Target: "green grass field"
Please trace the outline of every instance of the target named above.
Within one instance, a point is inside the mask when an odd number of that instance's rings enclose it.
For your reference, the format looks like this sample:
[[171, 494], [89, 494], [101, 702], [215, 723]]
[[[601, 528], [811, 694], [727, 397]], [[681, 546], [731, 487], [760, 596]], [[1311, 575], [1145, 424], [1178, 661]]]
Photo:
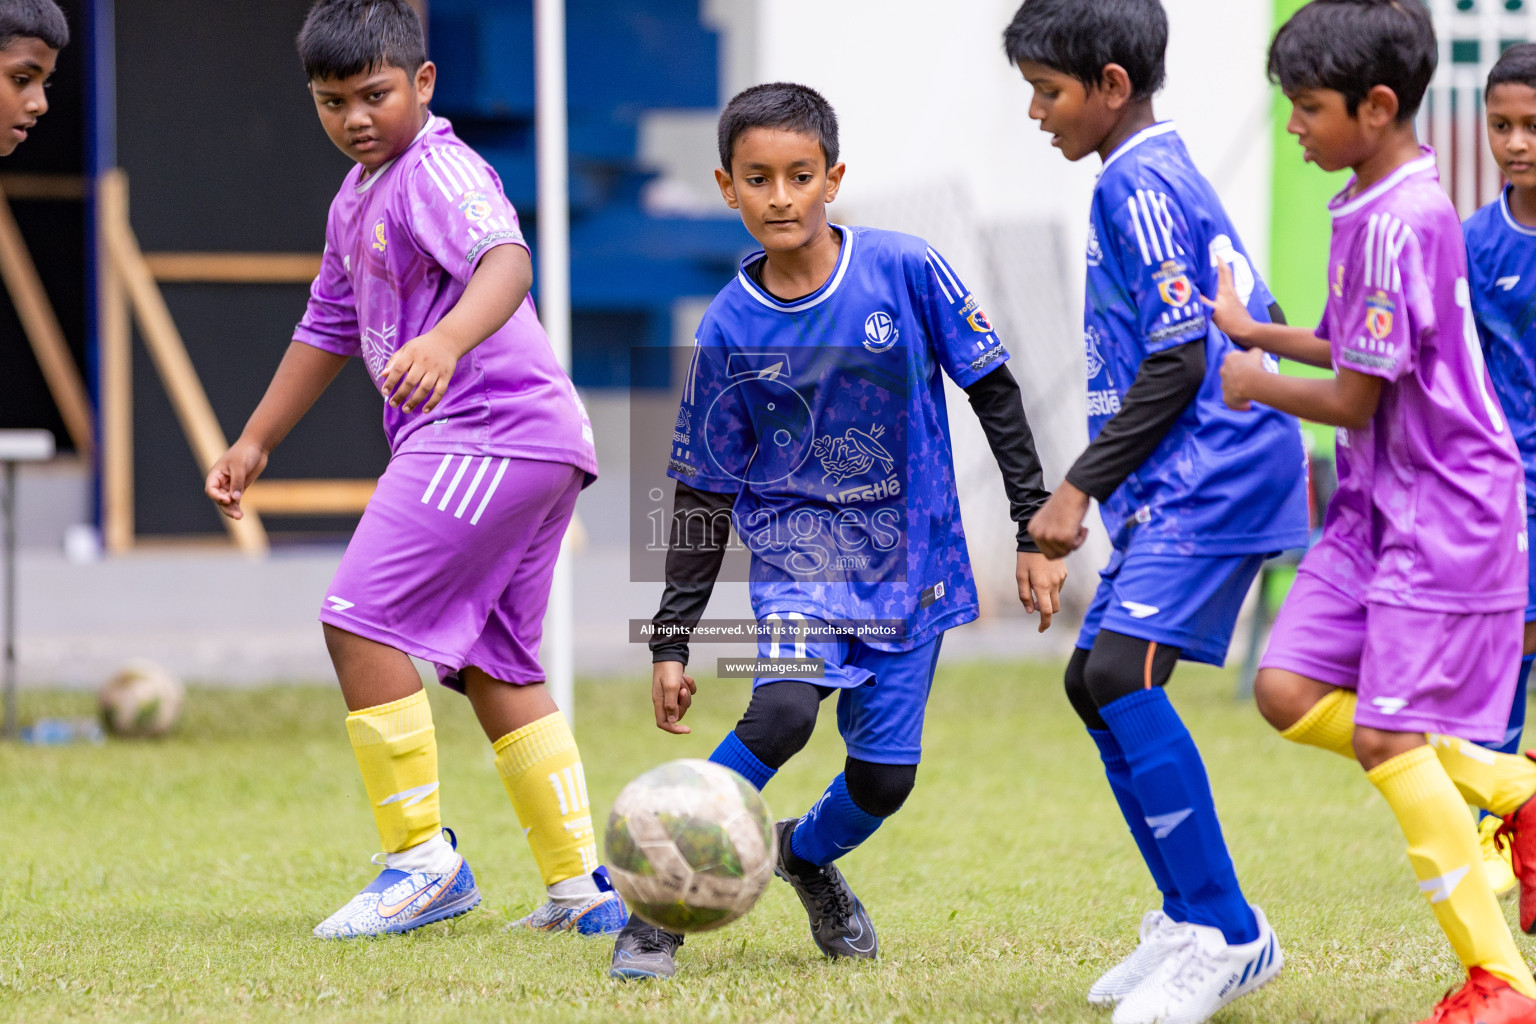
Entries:
[[[1092, 746], [1060, 693], [1058, 666], [995, 665], [941, 668], [929, 711], [926, 760], [910, 803], [868, 844], [841, 864], [880, 928], [882, 955], [876, 963], [830, 963], [817, 954], [792, 891], [778, 880], [744, 922], [688, 941], [673, 982], [620, 985], [607, 979], [608, 941], [504, 932], [540, 895], [532, 861], [467, 704], [435, 691], [445, 811], [486, 897], [474, 914], [403, 937], [333, 944], [310, 939], [310, 928], [371, 878], [376, 837], [343, 729], [340, 693], [326, 687], [193, 692], [177, 739], [61, 748], [0, 747], [0, 1021], [541, 1021], [829, 1021], [1104, 1021], [1082, 998], [1095, 976], [1130, 949], [1154, 891], [1109, 795]], [[1461, 974], [1414, 883], [1395, 821], [1357, 768], [1342, 759], [1279, 741], [1249, 705], [1232, 702], [1230, 674], [1181, 668], [1172, 690], [1206, 756], [1230, 844], [1250, 899], [1265, 908], [1285, 944], [1286, 968], [1276, 982], [1217, 1016], [1227, 1022], [1406, 1022], [1418, 1020]], [[577, 723], [599, 828], [618, 789], [632, 776], [666, 758], [706, 755], [745, 705], [745, 683], [703, 681], [690, 738], [667, 737], [652, 726], [647, 680], [582, 684]], [[779, 815], [801, 812], [841, 765], [842, 751], [829, 706], [814, 741], [766, 791]], [[24, 715], [89, 712], [90, 697], [24, 693]]]

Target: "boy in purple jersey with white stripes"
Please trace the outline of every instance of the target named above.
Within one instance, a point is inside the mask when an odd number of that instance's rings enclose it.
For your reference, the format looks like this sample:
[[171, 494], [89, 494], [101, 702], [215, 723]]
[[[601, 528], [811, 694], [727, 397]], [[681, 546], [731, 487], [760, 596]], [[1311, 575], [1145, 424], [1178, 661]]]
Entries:
[[568, 725], [548, 694], [537, 655], [555, 561], [579, 492], [597, 473], [590, 425], [572, 384], [558, 364], [529, 299], [532, 263], [517, 220], [493, 169], [428, 110], [435, 81], [418, 17], [404, 0], [318, 0], [297, 40], [320, 120], [333, 142], [356, 163], [330, 208], [323, 261], [307, 309], [272, 383], [239, 439], [209, 473], [206, 490], [226, 514], [239, 519], [242, 493], [260, 476], [270, 454], [352, 356], [361, 356], [385, 398], [384, 426], [393, 454], [335, 576], [320, 615], [347, 706], [347, 726], [383, 845], [382, 874], [314, 930], [323, 939], [396, 933], [467, 912], [481, 899], [475, 880], [440, 819], [435, 736], [427, 697], [409, 655], [434, 664], [441, 683], [467, 695], [496, 753], [496, 764], [548, 890], [548, 900], [517, 924], [536, 930], [601, 934], [622, 928], [627, 913], [599, 866], [580, 756]]
[[[1474, 744], [1503, 735], [1520, 658], [1527, 569], [1523, 466], [1485, 365], [1474, 321], [1460, 221], [1439, 182], [1434, 154], [1415, 138], [1413, 119], [1437, 65], [1437, 45], [1429, 12], [1415, 0], [1314, 0], [1279, 30], [1270, 50], [1268, 70], [1294, 104], [1290, 125], [1311, 161], [1330, 171], [1351, 167], [1356, 177], [1330, 205], [1334, 225], [1323, 323], [1316, 331], [1255, 323], [1242, 307], [1224, 267], [1215, 315], [1223, 331], [1252, 350], [1227, 356], [1222, 373], [1226, 401], [1237, 410], [1256, 402], [1339, 428], [1339, 488], [1328, 509], [1322, 539], [1305, 558], [1275, 627], [1255, 685], [1259, 708], [1285, 738], [1357, 759], [1400, 823], [1419, 885], [1468, 974], [1464, 986], [1441, 1002], [1430, 1019], [1441, 1024], [1536, 1022], [1536, 982], [1514, 942], [1489, 882], [1465, 800], [1503, 816], [1522, 887], [1522, 925], [1536, 876], [1536, 765]], [[1325, 380], [1284, 377], [1264, 370], [1264, 351], [1337, 371]]]

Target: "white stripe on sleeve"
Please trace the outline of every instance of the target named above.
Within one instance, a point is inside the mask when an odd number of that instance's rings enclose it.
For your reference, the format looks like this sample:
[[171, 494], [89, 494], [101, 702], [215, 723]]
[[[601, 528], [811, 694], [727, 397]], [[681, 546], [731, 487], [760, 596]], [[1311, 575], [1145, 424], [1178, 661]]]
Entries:
[[1145, 233], [1142, 226], [1136, 199], [1133, 195], [1127, 200], [1133, 226], [1135, 230], [1140, 250], [1145, 264], [1151, 266], [1152, 260]]
[[428, 150], [421, 160], [422, 165], [447, 200], [453, 201], [455, 197], [435, 168], [431, 150]]

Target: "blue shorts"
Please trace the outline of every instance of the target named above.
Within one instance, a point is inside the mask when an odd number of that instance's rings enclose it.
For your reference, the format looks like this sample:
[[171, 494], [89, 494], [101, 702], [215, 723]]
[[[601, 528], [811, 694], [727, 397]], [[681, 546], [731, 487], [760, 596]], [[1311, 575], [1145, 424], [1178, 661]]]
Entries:
[[[812, 639], [799, 645], [765, 636], [758, 641], [759, 659], [821, 659], [824, 663], [824, 677], [799, 680], [838, 691], [837, 723], [849, 755], [864, 761], [885, 764], [918, 764], [921, 759], [921, 742], [925, 711], [943, 637], [942, 632], [932, 640], [907, 652], [880, 652], [853, 638]], [[799, 678], [789, 675], [754, 678], [753, 687]], [[787, 612], [785, 620], [804, 618]]]
[[1536, 621], [1536, 550], [1531, 549], [1536, 546], [1529, 542], [1529, 538], [1536, 537], [1536, 516], [1528, 519], [1527, 535], [1528, 539], [1527, 547], [1530, 572], [1528, 583], [1528, 603], [1525, 610], [1524, 621], [1528, 623]]
[[1101, 574], [1101, 582], [1086, 617], [1075, 646], [1088, 650], [1101, 629], [1182, 649], [1180, 659], [1223, 666], [1242, 604], [1267, 555], [1183, 556], [1179, 555], [1124, 553], [1117, 550]]

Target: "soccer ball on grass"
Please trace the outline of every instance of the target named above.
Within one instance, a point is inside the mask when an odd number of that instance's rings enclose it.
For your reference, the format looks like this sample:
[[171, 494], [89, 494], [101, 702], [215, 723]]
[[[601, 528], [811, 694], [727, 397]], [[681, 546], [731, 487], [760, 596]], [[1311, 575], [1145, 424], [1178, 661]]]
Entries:
[[120, 737], [159, 737], [169, 732], [177, 723], [185, 695], [184, 687], [177, 678], [155, 663], [141, 659], [129, 662], [101, 687], [98, 697], [102, 721], [108, 732]]
[[735, 771], [705, 760], [685, 759], [666, 763], [639, 776], [620, 791], [610, 815], [605, 838], [606, 861], [614, 885], [633, 913], [654, 926], [675, 932], [699, 932], [721, 927], [744, 915], [761, 895], [771, 878], [777, 857], [777, 842], [769, 812], [757, 790]]

